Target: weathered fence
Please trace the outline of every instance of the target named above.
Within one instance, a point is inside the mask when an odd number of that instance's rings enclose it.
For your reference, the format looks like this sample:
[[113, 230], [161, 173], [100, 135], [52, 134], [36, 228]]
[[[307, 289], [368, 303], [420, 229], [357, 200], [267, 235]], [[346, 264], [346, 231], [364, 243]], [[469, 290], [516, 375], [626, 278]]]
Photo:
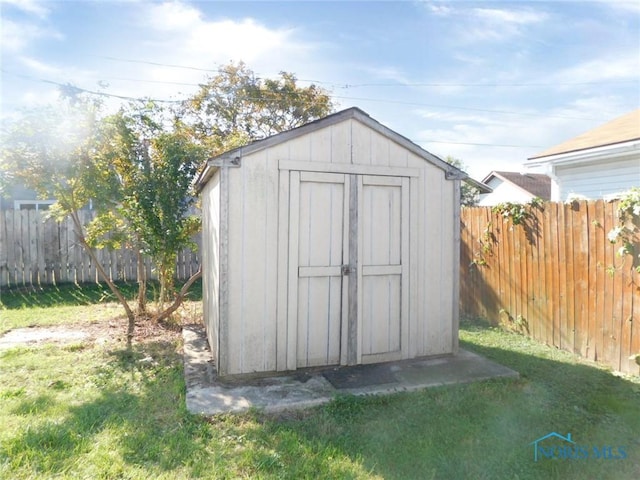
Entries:
[[[615, 255], [621, 244], [612, 245], [606, 236], [617, 224], [617, 202], [598, 201], [579, 201], [568, 204], [548, 203], [539, 208], [533, 208], [522, 224], [516, 225], [488, 207], [465, 208], [462, 213], [461, 256], [461, 314], [470, 317], [481, 317], [506, 324], [527, 334], [535, 339], [609, 365], [616, 370], [638, 374], [639, 367], [629, 356], [640, 353], [640, 274], [634, 270], [631, 255]], [[634, 245], [638, 253], [640, 245]]]
[[[8, 210], [0, 212], [0, 286], [16, 286], [46, 284], [66, 282], [87, 282], [99, 280], [95, 264], [77, 240], [71, 219], [67, 218], [61, 222], [51, 219], [34, 210]], [[137, 262], [135, 252], [125, 248], [117, 250], [100, 249], [96, 251], [99, 260], [112, 280], [133, 281], [137, 279]], [[186, 279], [199, 269], [199, 255], [187, 249], [179, 254], [176, 275], [178, 279]], [[155, 278], [150, 261], [146, 258], [145, 263], [148, 278]], [[83, 222], [92, 218], [92, 212], [83, 210], [80, 214]]]

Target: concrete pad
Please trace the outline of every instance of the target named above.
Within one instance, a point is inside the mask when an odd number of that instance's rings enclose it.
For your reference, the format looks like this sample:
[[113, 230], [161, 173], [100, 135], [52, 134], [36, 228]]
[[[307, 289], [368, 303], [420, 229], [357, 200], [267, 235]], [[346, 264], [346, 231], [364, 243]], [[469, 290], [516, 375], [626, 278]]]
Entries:
[[[422, 358], [369, 366], [341, 367], [295, 372], [291, 374], [272, 376], [261, 376], [253, 378], [217, 379], [212, 357], [208, 348], [203, 326], [191, 325], [183, 328], [184, 346], [185, 378], [187, 389], [186, 400], [187, 408], [191, 413], [209, 415], [230, 412], [242, 412], [254, 407], [269, 412], [291, 409], [307, 408], [328, 402], [337, 394], [369, 395], [419, 390], [430, 387], [478, 381], [494, 378], [518, 378], [518, 373], [472, 352], [462, 350], [456, 355], [433, 358]], [[325, 374], [331, 378], [338, 374], [348, 381], [333, 383], [346, 386], [337, 389], [325, 378]], [[381, 365], [384, 365], [385, 375], [379, 375]]]

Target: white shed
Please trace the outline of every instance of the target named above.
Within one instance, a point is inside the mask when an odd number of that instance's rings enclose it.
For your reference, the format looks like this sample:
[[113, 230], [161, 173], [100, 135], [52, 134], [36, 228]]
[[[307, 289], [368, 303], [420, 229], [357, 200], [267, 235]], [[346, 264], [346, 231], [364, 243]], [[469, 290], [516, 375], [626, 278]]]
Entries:
[[458, 346], [459, 219], [460, 182], [468, 176], [355, 108], [351, 108], [295, 129], [256, 142], [209, 160], [198, 180], [203, 209], [203, 281], [205, 326], [219, 376], [289, 370], [308, 367], [361, 364], [456, 353]]

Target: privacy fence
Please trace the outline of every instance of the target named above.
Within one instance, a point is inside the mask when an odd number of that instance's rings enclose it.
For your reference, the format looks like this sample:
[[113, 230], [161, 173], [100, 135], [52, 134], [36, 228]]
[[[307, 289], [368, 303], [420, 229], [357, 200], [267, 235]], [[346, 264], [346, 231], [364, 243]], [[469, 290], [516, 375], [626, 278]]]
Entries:
[[[569, 204], [549, 203], [531, 209], [518, 225], [488, 207], [467, 208], [462, 210], [461, 255], [461, 313], [468, 317], [482, 317], [520, 331], [535, 339], [593, 360], [606, 363], [616, 370], [637, 374], [640, 368], [629, 356], [640, 353], [640, 274], [634, 270], [632, 255], [616, 255], [621, 244], [610, 244], [607, 235], [618, 223], [618, 203], [599, 200], [574, 202]], [[635, 244], [636, 252], [640, 251], [640, 245]]]
[[[99, 280], [95, 264], [77, 240], [71, 218], [58, 222], [34, 210], [8, 210], [0, 212], [0, 286], [24, 286], [70, 282], [89, 282]], [[115, 280], [133, 281], [137, 280], [137, 261], [135, 252], [126, 248], [116, 250], [101, 249], [96, 251], [98, 258], [111, 278]], [[186, 279], [199, 269], [199, 255], [187, 249], [180, 253], [177, 264], [177, 279]], [[144, 259], [148, 278], [156, 278], [149, 259]], [[94, 214], [90, 211], [80, 212], [82, 222], [89, 221]]]

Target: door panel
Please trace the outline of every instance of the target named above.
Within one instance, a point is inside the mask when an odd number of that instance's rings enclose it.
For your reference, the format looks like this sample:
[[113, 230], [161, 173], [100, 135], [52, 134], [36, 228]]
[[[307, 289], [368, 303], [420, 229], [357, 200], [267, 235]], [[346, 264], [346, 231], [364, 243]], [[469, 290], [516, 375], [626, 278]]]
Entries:
[[409, 183], [407, 178], [290, 171], [289, 221], [288, 334], [287, 357], [295, 361], [295, 368], [350, 363], [369, 363], [403, 358], [408, 350], [408, 253]]
[[402, 320], [407, 311], [403, 301], [403, 288], [405, 288], [408, 268], [405, 260], [406, 250], [405, 242], [408, 236], [407, 212], [404, 200], [409, 193], [402, 178], [364, 176], [360, 185], [361, 191], [359, 209], [359, 230], [361, 250], [359, 257], [359, 283], [361, 287], [361, 315], [360, 360], [364, 363], [400, 359], [407, 346], [403, 336], [406, 326]]
[[290, 199], [298, 202], [299, 215], [297, 220], [298, 250], [295, 260], [298, 266], [297, 278], [297, 334], [296, 363], [298, 367], [305, 367], [336, 364], [340, 363], [343, 301], [343, 283], [342, 268], [347, 233], [346, 196], [347, 188], [345, 175], [319, 173], [301, 172], [299, 179], [299, 199]]

